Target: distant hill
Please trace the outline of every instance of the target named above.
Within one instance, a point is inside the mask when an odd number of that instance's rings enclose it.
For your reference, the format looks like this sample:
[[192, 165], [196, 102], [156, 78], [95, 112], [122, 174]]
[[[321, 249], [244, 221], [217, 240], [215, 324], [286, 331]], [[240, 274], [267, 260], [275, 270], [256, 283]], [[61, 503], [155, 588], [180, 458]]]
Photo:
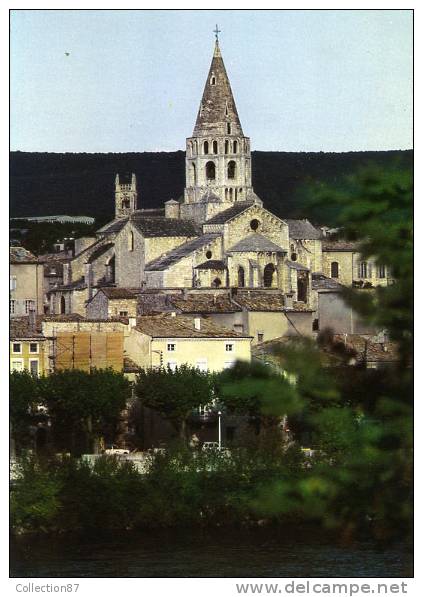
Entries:
[[[10, 158], [10, 217], [62, 214], [94, 216], [99, 224], [113, 218], [114, 182], [116, 173], [136, 172], [139, 189], [139, 207], [146, 208], [160, 207], [170, 198], [179, 198], [183, 193], [185, 178], [185, 152], [179, 151], [166, 153], [152, 153], [92, 154], [12, 152]], [[332, 153], [316, 153], [252, 152], [253, 184], [256, 193], [263, 199], [265, 207], [282, 217], [310, 217], [304, 197], [304, 187], [310, 183], [326, 182], [339, 184], [343, 177], [370, 163], [389, 168], [396, 167], [412, 168], [413, 151], [395, 151]]]

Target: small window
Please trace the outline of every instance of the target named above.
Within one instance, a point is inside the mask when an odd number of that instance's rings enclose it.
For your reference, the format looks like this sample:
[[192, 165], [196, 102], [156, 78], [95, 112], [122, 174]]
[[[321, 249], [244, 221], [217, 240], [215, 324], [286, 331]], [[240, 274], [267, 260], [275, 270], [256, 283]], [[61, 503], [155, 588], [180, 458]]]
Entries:
[[20, 358], [20, 360], [12, 360], [11, 363], [11, 370], [13, 371], [22, 372], [23, 370], [23, 362]]
[[209, 152], [209, 145], [208, 141], [205, 141], [203, 145], [203, 151], [206, 156]]
[[213, 86], [216, 85], [216, 78], [213, 74], [210, 80], [210, 84]]
[[252, 219], [250, 223], [250, 228], [255, 231], [259, 228], [260, 222], [256, 219]]
[[216, 288], [220, 287], [222, 283], [220, 279], [221, 278], [215, 278], [212, 283], [212, 287]]
[[338, 278], [339, 276], [339, 266], [338, 262], [332, 262], [331, 265], [331, 277], [334, 278]]
[[236, 176], [236, 165], [235, 161], [231, 160], [228, 164], [227, 169], [227, 175], [228, 179], [234, 179]]
[[25, 300], [25, 314], [29, 314], [30, 310], [32, 310], [34, 307], [34, 301], [32, 300]]
[[10, 291], [12, 291], [16, 290], [17, 280], [16, 276], [10, 276]]
[[39, 352], [38, 345], [38, 343], [30, 343], [29, 346], [29, 352], [34, 354]]
[[225, 140], [225, 154], [228, 154], [229, 152], [229, 141], [227, 140]]
[[172, 352], [176, 351], [176, 344], [174, 343], [168, 343], [167, 346], [167, 350], [168, 352]]
[[233, 153], [236, 154], [237, 152], [237, 141], [234, 141], [233, 146]]
[[16, 354], [21, 354], [22, 352], [22, 347], [21, 343], [13, 343], [12, 348], [12, 352]]
[[39, 363], [38, 359], [34, 359], [29, 361], [30, 371], [31, 375], [38, 376], [39, 372]]
[[225, 351], [228, 352], [233, 352], [234, 350], [234, 344], [232, 343], [226, 343], [225, 346]]
[[218, 145], [217, 141], [213, 141], [213, 153], [216, 154], [218, 153]]
[[229, 123], [227, 123], [227, 134], [231, 134], [231, 124]]
[[259, 343], [262, 342], [263, 342], [264, 338], [264, 333], [262, 332], [257, 332], [257, 339]]
[[359, 277], [362, 278], [367, 278], [368, 276], [368, 271], [367, 262], [361, 262], [359, 265]]
[[127, 317], [128, 315], [128, 311], [120, 311], [119, 314], [119, 316], [123, 317]]
[[128, 241], [128, 250], [129, 252], [133, 252], [134, 250], [134, 235], [132, 229], [130, 232], [129, 230]]
[[291, 261], [296, 261], [297, 259], [297, 252], [296, 254], [295, 252], [291, 254]]
[[216, 168], [214, 162], [210, 162], [212, 161], [206, 163], [206, 179], [209, 180], [215, 180], [216, 176]]
[[12, 300], [9, 301], [10, 309], [10, 314], [13, 315], [15, 314], [16, 306], [16, 301], [12, 299]]
[[212, 255], [212, 253], [209, 249], [206, 253], [206, 257], [207, 259], [211, 259]]

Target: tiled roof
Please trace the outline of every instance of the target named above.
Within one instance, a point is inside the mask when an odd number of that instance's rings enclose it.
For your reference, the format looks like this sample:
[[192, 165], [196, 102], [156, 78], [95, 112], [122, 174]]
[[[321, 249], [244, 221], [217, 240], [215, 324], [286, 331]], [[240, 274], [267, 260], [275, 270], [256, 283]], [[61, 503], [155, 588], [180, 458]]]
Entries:
[[308, 240], [315, 240], [320, 239], [322, 235], [321, 231], [317, 229], [306, 219], [301, 220], [289, 219], [283, 220], [288, 224], [289, 230], [289, 234], [290, 238], [301, 240], [301, 239]]
[[359, 251], [359, 243], [355, 241], [337, 240], [338, 241], [324, 240], [322, 242], [322, 251], [347, 252], [355, 252]]
[[211, 259], [199, 265], [195, 266], [194, 270], [195, 269], [204, 269], [225, 270], [226, 266], [223, 261], [219, 260], [213, 260]]
[[124, 365], [123, 364], [123, 369], [125, 373], [135, 373], [139, 372], [140, 368], [140, 366], [135, 363], [132, 359], [128, 357], [124, 357], [123, 361]]
[[116, 219], [110, 222], [98, 230], [97, 229], [97, 234], [107, 235], [117, 233], [125, 226], [128, 220], [128, 217], [126, 217], [122, 218]]
[[10, 319], [10, 338], [11, 340], [27, 338], [42, 338], [42, 326], [41, 326], [43, 318], [42, 316], [36, 316], [35, 321], [35, 325], [34, 329], [31, 329], [28, 316], [24, 316], [22, 317], [15, 317]]
[[240, 214], [255, 204], [251, 201], [239, 201], [229, 208], [217, 214], [205, 222], [204, 223], [205, 225], [212, 224], [223, 224]]
[[194, 222], [195, 221], [162, 217], [147, 217], [142, 214], [142, 212], [135, 212], [131, 215], [130, 220], [141, 233], [145, 237], [194, 237], [201, 234], [201, 228]]
[[110, 299], [136, 299], [138, 295], [141, 291], [139, 290], [135, 290], [127, 288], [107, 287], [103, 287], [98, 290], [103, 292], [106, 297]]
[[311, 271], [307, 267], [297, 262], [296, 262], [288, 260], [286, 262], [289, 267], [296, 270], [301, 271]]
[[32, 253], [26, 249], [20, 246], [10, 246], [9, 251], [10, 259], [10, 263], [37, 263], [38, 259]]
[[[165, 215], [165, 208], [149, 208], [147, 209], [143, 209], [139, 210], [141, 214], [142, 214], [149, 217], [164, 217]], [[169, 203], [173, 200], [170, 200], [165, 203]], [[175, 203], [179, 203], [177, 202], [175, 201]]]
[[286, 250], [277, 245], [267, 238], [262, 235], [257, 233], [254, 233], [249, 236], [243, 239], [231, 247], [227, 252], [269, 252], [286, 253]]
[[168, 253], [153, 260], [145, 265], [145, 271], [162, 271], [166, 269], [188, 255], [214, 240], [219, 235], [215, 234], [205, 234], [200, 236], [177, 247]]
[[238, 333], [230, 329], [217, 325], [209, 319], [200, 318], [200, 330], [196, 329], [194, 325], [194, 318], [181, 315], [162, 314], [155, 316], [142, 316], [138, 318], [136, 329], [152, 337], [161, 338], [250, 338], [250, 336]]
[[326, 276], [320, 272], [313, 272], [312, 275], [312, 290], [328, 290], [341, 291], [344, 286], [334, 279]]
[[241, 307], [232, 301], [227, 294], [195, 293], [191, 293], [184, 297], [180, 295], [169, 295], [169, 303], [171, 304], [183, 313], [200, 313], [204, 314], [213, 313], [232, 313], [241, 311]]
[[354, 351], [358, 362], [394, 362], [399, 360], [398, 346], [393, 342], [389, 341], [383, 342], [376, 342], [374, 337], [367, 337], [357, 334], [334, 334], [334, 341], [336, 342], [345, 344], [346, 348]]
[[112, 242], [108, 242], [106, 243], [101, 245], [92, 252], [88, 258], [88, 263], [92, 263], [97, 259], [106, 253], [109, 249], [113, 248], [114, 244]]

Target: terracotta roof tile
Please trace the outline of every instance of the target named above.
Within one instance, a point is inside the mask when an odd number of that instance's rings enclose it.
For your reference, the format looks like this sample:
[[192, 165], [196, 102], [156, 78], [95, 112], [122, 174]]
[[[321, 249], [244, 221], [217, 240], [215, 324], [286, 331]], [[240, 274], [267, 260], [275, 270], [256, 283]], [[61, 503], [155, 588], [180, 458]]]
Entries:
[[194, 325], [194, 318], [181, 315], [162, 314], [154, 316], [142, 316], [138, 318], [136, 329], [152, 337], [161, 338], [250, 338], [250, 336], [238, 333], [230, 329], [217, 325], [209, 319], [200, 318], [200, 330], [196, 329]]

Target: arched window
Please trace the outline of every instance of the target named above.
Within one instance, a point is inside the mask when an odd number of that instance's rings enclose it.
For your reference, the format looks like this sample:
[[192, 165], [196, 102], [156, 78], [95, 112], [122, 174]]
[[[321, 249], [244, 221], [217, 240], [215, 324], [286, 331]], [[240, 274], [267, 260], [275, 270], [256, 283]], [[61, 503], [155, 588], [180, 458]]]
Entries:
[[297, 300], [300, 302], [307, 302], [307, 292], [308, 286], [307, 277], [303, 276], [305, 277], [298, 277], [297, 280]]
[[229, 190], [229, 200], [232, 201], [233, 197], [233, 190], [231, 187]]
[[252, 219], [250, 223], [250, 228], [254, 231], [255, 231], [259, 228], [260, 222], [256, 219]]
[[213, 153], [216, 154], [218, 153], [218, 143], [217, 141], [213, 141]]
[[229, 115], [228, 106], [227, 102], [226, 101], [225, 110], [225, 116], [228, 116]]
[[206, 163], [206, 179], [209, 180], [215, 180], [216, 176], [216, 170], [214, 162], [210, 161]]
[[60, 312], [61, 314], [65, 314], [66, 312], [66, 304], [64, 296], [61, 296], [60, 303]]
[[121, 204], [121, 208], [124, 209], [126, 209], [130, 207], [130, 202], [129, 198], [125, 198], [122, 202]]
[[229, 152], [229, 141], [227, 140], [225, 140], [225, 154], [228, 154]]
[[225, 188], [225, 199], [227, 202], [228, 198], [228, 190], [229, 189]]
[[229, 123], [227, 123], [227, 134], [231, 134], [231, 124]]
[[214, 86], [216, 83], [216, 77], [213, 75], [212, 75], [210, 80], [210, 84]]
[[128, 251], [132, 252], [134, 249], [134, 235], [132, 230], [130, 230], [128, 236]]
[[113, 255], [106, 264], [106, 278], [108, 282], [110, 282], [114, 283], [115, 281], [115, 256]]
[[194, 153], [196, 156], [197, 152], [197, 142], [195, 139], [194, 144]]
[[275, 266], [272, 264], [274, 263], [270, 263], [265, 266], [264, 271], [263, 282], [265, 287], [272, 287], [273, 279], [273, 275], [275, 271]]
[[206, 156], [209, 152], [209, 145], [208, 141], [205, 141], [203, 147], [204, 153]]
[[227, 171], [227, 175], [228, 179], [234, 179], [236, 176], [236, 165], [235, 161], [231, 160], [228, 164]]
[[192, 176], [192, 180], [194, 185], [196, 185], [197, 180], [196, 177], [196, 167], [194, 163], [193, 162], [191, 166]]
[[206, 257], [207, 259], [211, 259], [212, 255], [212, 251], [208, 250], [206, 253]]
[[332, 262], [331, 265], [331, 277], [334, 278], [338, 278], [339, 276], [339, 266], [338, 262]]
[[245, 285], [245, 275], [244, 268], [241, 266], [239, 266], [238, 271], [238, 287], [244, 287]]
[[233, 153], [236, 154], [237, 152], [237, 143], [236, 139], [233, 143]]
[[220, 278], [215, 278], [213, 282], [212, 283], [212, 287], [213, 287], [217, 288], [221, 286], [222, 282], [221, 282]]

